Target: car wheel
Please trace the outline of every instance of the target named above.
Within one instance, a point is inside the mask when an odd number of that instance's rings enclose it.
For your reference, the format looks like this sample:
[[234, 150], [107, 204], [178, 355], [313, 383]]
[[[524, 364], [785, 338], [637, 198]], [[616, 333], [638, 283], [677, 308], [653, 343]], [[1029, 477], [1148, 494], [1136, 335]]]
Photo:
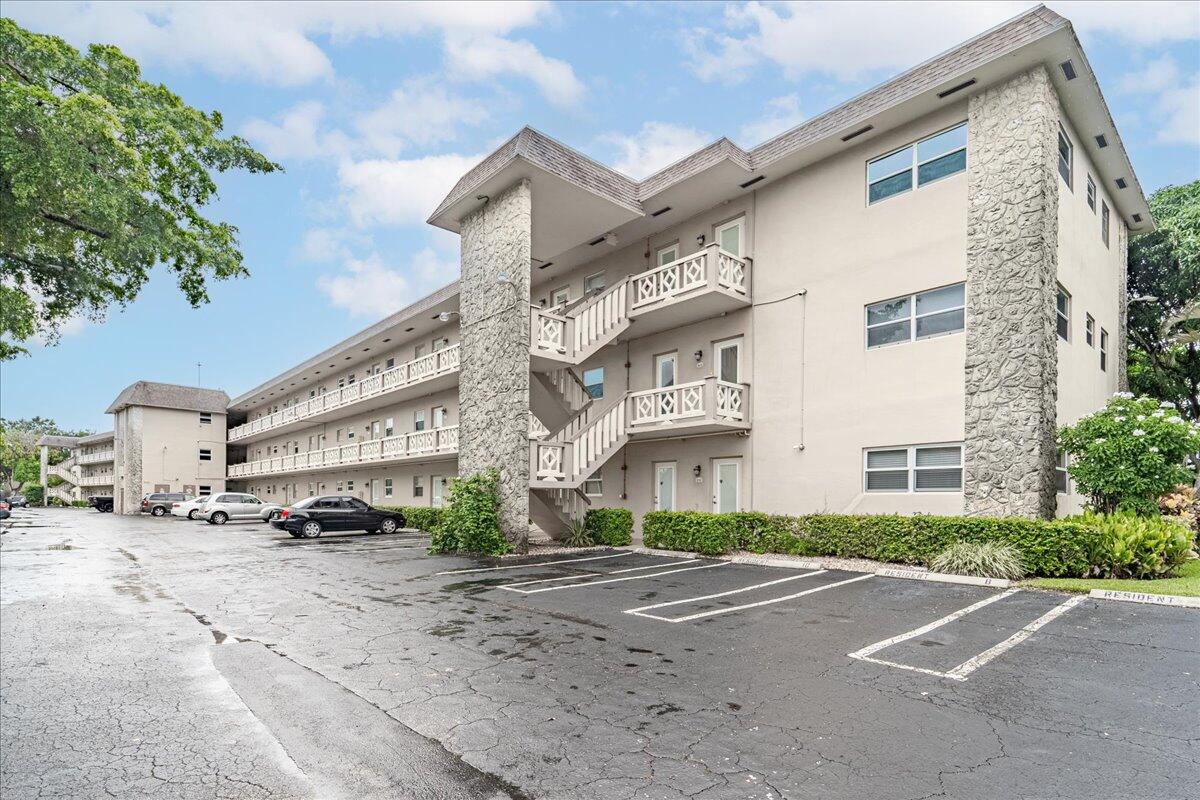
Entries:
[[159, 517], [163, 516], [166, 512], [165, 508], [160, 506], [152, 508], [151, 512], [152, 516]]
[[190, 520], [194, 521], [196, 518], [197, 509], [193, 509], [188, 511], [187, 518]]
[[392, 518], [385, 518], [380, 522], [379, 531], [385, 534], [391, 534], [395, 533], [398, 527], [397, 521]]
[[224, 525], [228, 520], [228, 516], [225, 512], [217, 512], [213, 513], [209, 521], [217, 525]]
[[300, 531], [301, 538], [317, 538], [322, 534], [323, 530], [322, 526], [317, 520], [309, 520], [302, 525]]

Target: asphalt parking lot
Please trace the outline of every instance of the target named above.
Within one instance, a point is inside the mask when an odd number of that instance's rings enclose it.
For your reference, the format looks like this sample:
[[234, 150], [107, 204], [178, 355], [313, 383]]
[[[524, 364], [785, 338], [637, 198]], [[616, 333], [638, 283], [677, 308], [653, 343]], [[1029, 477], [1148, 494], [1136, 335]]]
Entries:
[[[22, 513], [0, 541], [2, 579], [4, 795], [236, 797], [873, 798], [1200, 798], [1200, 615], [1195, 610], [1117, 603], [1035, 591], [924, 583], [835, 570], [792, 569], [619, 551], [545, 554], [518, 562], [429, 557], [422, 534], [340, 535], [300, 541], [255, 523], [224, 526], [60, 511]], [[136, 747], [119, 745], [136, 721], [144, 727]]]

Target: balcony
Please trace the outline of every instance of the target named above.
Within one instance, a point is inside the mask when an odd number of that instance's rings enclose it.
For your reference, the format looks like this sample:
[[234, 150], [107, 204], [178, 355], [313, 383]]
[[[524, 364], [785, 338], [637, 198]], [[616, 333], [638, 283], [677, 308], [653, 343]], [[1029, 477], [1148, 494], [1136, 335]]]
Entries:
[[111, 449], [106, 451], [87, 453], [83, 453], [76, 456], [77, 463], [82, 464], [106, 463], [114, 461], [114, 453]]
[[619, 338], [637, 322], [633, 330], [640, 337], [705, 319], [751, 304], [751, 259], [738, 257], [710, 243], [704, 250], [642, 273], [627, 276], [595, 297], [570, 310], [531, 308], [531, 351], [534, 369], [545, 370], [559, 367], [564, 363], [579, 364], [607, 343]]
[[113, 474], [102, 474], [100, 475], [82, 476], [79, 481], [79, 485], [83, 487], [110, 486], [114, 486]]
[[419, 392], [425, 394], [454, 386], [458, 380], [460, 346], [456, 344], [367, 377], [358, 382], [306, 400], [230, 429], [228, 435], [228, 442], [246, 442], [272, 435], [284, 433], [311, 424], [342, 416], [348, 411], [367, 411], [387, 405]]
[[412, 432], [384, 438], [345, 444], [329, 448], [230, 465], [227, 478], [234, 479], [273, 475], [316, 472], [390, 464], [411, 461], [436, 461], [456, 458], [458, 451], [458, 425]]

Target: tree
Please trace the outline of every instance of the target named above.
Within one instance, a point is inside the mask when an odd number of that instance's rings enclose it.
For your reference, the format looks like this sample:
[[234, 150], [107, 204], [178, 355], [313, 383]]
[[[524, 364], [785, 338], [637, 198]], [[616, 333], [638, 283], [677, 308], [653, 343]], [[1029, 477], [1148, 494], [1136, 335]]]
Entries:
[[[6, 420], [0, 417], [0, 486], [19, 492], [25, 484], [38, 481], [40, 477], [40, 454], [36, 443], [44, 435], [79, 437], [90, 435], [93, 431], [85, 430], [72, 431], [61, 428], [52, 420], [38, 416], [30, 419]], [[61, 462], [65, 457], [65, 452], [54, 447], [48, 454], [48, 462], [52, 464]]]
[[180, 289], [194, 307], [208, 300], [206, 281], [247, 274], [233, 225], [207, 219], [200, 211], [217, 195], [213, 173], [236, 169], [265, 173], [281, 169], [238, 136], [220, 137], [223, 121], [219, 112], [206, 113], [188, 105], [164, 86], [142, 81], [138, 65], [114, 46], [92, 45], [85, 56], [58, 38], [26, 31], [9, 19], [0, 18], [0, 233], [0, 337], [0, 360], [25, 351], [18, 343], [38, 334], [53, 342], [63, 322], [79, 314], [99, 319], [110, 305], [133, 301], [156, 264], [165, 264], [175, 275]]
[[1128, 257], [1128, 290], [1131, 298], [1152, 297], [1157, 299], [1130, 303], [1128, 315], [1129, 352], [1128, 362], [1131, 391], [1174, 403], [1189, 419], [1200, 420], [1200, 290], [1200, 184], [1199, 180], [1183, 186], [1166, 186], [1149, 197], [1149, 205], [1157, 223], [1157, 231], [1131, 239]]

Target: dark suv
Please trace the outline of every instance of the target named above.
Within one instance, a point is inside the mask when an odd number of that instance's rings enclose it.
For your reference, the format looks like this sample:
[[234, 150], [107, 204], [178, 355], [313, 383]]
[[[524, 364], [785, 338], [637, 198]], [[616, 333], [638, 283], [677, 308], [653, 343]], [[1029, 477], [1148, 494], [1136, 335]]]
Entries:
[[103, 513], [107, 512], [111, 513], [114, 508], [114, 500], [113, 496], [92, 496], [88, 498], [88, 505], [94, 508], [99, 512]]
[[143, 497], [139, 509], [143, 513], [149, 513], [156, 517], [160, 517], [170, 512], [173, 503], [191, 500], [191, 496], [181, 493], [150, 493]]

